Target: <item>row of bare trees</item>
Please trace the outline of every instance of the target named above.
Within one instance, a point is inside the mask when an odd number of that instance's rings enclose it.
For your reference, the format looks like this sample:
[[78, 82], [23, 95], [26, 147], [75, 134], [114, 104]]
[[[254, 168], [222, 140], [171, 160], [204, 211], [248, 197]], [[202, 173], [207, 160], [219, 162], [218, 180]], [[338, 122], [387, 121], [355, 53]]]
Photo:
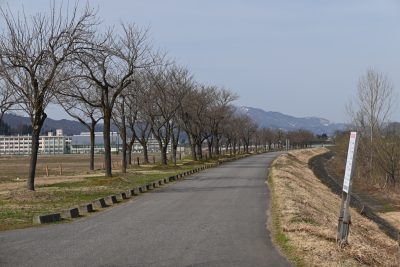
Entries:
[[[158, 141], [162, 164], [168, 164], [167, 151], [171, 146], [172, 161], [176, 163], [178, 145], [183, 132], [187, 137], [193, 160], [201, 160], [204, 154], [203, 147], [205, 143], [209, 158], [218, 155], [223, 151], [232, 153], [249, 152], [250, 148], [264, 147], [269, 149], [282, 146], [284, 132], [261, 129], [247, 116], [236, 110], [231, 103], [238, 97], [227, 89], [202, 84], [195, 81], [187, 68], [178, 65], [163, 54], [153, 49], [148, 39], [148, 32], [132, 24], [122, 24], [118, 27], [112, 27], [105, 30], [94, 11], [88, 6], [80, 10], [77, 5], [67, 12], [53, 4], [49, 12], [37, 14], [31, 17], [15, 15], [9, 10], [0, 10], [5, 24], [5, 29], [0, 34], [0, 122], [4, 113], [12, 108], [24, 111], [31, 118], [32, 136], [30, 167], [28, 177], [28, 189], [35, 190], [35, 175], [41, 129], [47, 117], [45, 110], [50, 103], [58, 104], [72, 117], [81, 122], [90, 132], [91, 147], [90, 154], [90, 169], [94, 170], [95, 127], [102, 120], [103, 126], [105, 176], [112, 177], [112, 170], [110, 132], [112, 123], [117, 126], [122, 140], [122, 172], [126, 172], [127, 167], [132, 161], [131, 157], [134, 141], [138, 142], [142, 145], [145, 164], [149, 162], [147, 146], [151, 135]], [[292, 139], [304, 144], [304, 133], [293, 134]]]
[[[46, 108], [51, 102], [61, 104], [70, 115], [80, 121], [93, 133], [96, 123], [101, 119], [104, 125], [105, 167], [107, 176], [111, 176], [111, 160], [110, 129], [113, 111], [124, 91], [136, 82], [139, 71], [161, 64], [157, 54], [153, 52], [147, 40], [147, 32], [133, 25], [121, 24], [120, 29], [110, 28], [104, 31], [95, 12], [88, 6], [80, 10], [77, 3], [73, 8], [61, 6], [57, 8], [54, 1], [48, 13], [38, 13], [30, 18], [24, 15], [14, 14], [9, 10], [0, 9], [5, 26], [4, 30], [0, 34], [0, 53], [1, 103], [0, 112], [1, 117], [13, 105], [28, 114], [31, 120], [32, 130], [32, 137], [30, 167], [28, 178], [28, 189], [34, 190], [34, 182], [39, 144], [39, 137], [43, 124], [47, 117]], [[93, 158], [90, 166], [93, 168]], [[92, 133], [92, 142], [95, 137]]]
[[[17, 109], [25, 111], [31, 119], [32, 135], [30, 166], [28, 177], [28, 189], [33, 190], [41, 129], [47, 117], [45, 110], [50, 103], [59, 103], [66, 112], [86, 126], [91, 134], [91, 153], [90, 168], [93, 169], [94, 130], [97, 123], [102, 120], [104, 127], [103, 133], [105, 150], [104, 159], [106, 176], [112, 176], [111, 161], [110, 131], [112, 120], [118, 126], [123, 140], [123, 172], [126, 168], [126, 150], [131, 151], [134, 140], [137, 139], [146, 148], [150, 133], [158, 140], [163, 164], [167, 163], [167, 148], [171, 140], [176, 151], [183, 120], [177, 114], [194, 115], [203, 122], [202, 114], [193, 114], [181, 107], [185, 97], [191, 91], [200, 93], [203, 89], [198, 90], [187, 70], [167, 61], [164, 56], [152, 49], [148, 39], [147, 31], [139, 28], [133, 24], [123, 24], [117, 29], [113, 27], [105, 30], [94, 11], [88, 6], [81, 11], [76, 4], [69, 12], [63, 12], [70, 7], [59, 7], [53, 2], [49, 13], [38, 13], [30, 18], [25, 15], [13, 14], [11, 10], [1, 10], [5, 28], [0, 34], [0, 80], [1, 84], [0, 117], [14, 105]], [[200, 124], [196, 124], [197, 132], [191, 135], [202, 141], [205, 135]], [[193, 105], [204, 100], [204, 94], [202, 99], [194, 99]], [[207, 87], [203, 86], [204, 90], [213, 91]], [[225, 100], [225, 105], [234, 99]], [[188, 106], [193, 104], [187, 101]]]

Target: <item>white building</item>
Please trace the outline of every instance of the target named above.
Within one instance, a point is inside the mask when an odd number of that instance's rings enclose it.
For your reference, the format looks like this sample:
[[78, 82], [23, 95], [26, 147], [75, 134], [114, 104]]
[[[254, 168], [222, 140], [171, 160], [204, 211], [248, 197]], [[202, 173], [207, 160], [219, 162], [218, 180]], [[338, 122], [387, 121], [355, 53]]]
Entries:
[[[40, 136], [39, 141], [39, 147], [38, 154], [67, 154], [71, 153], [76, 154], [86, 154], [90, 153], [90, 132], [83, 132], [79, 135], [69, 136], [64, 136], [62, 129], [56, 129], [56, 136], [50, 131], [47, 136]], [[19, 135], [17, 136], [0, 136], [0, 155], [27, 155], [31, 154], [31, 135]], [[113, 152], [121, 151], [122, 147], [122, 140], [117, 132], [110, 132], [111, 150]], [[104, 141], [102, 132], [95, 132], [95, 153], [104, 153]], [[148, 140], [148, 152], [159, 152], [159, 146], [157, 140], [151, 136]], [[133, 152], [142, 152], [144, 147], [136, 140], [133, 147]], [[171, 143], [168, 147], [168, 152], [171, 152]]]
[[[63, 132], [62, 129], [57, 129], [55, 137], [52, 132], [49, 132], [47, 136], [39, 136], [39, 146], [38, 153], [43, 154], [62, 154], [69, 153], [69, 150], [71, 141], [70, 137], [63, 136]], [[31, 154], [31, 135], [19, 135], [17, 136], [0, 136], [0, 155], [24, 155]]]
[[[86, 154], [90, 153], [90, 132], [83, 132], [78, 135], [73, 135], [71, 138], [71, 148], [70, 153], [77, 154]], [[94, 153], [104, 153], [104, 143], [103, 132], [95, 132], [95, 142]], [[110, 136], [111, 152], [116, 152], [121, 145], [122, 141], [118, 133], [116, 132], [110, 132]]]
[[[71, 146], [70, 153], [75, 154], [86, 154], [90, 153], [90, 132], [83, 132], [78, 135], [73, 135], [71, 138]], [[110, 136], [111, 152], [116, 152], [122, 150], [122, 140], [117, 132], [110, 132]], [[104, 145], [103, 132], [95, 132], [95, 142], [94, 153], [104, 153]], [[157, 140], [151, 136], [148, 140], [147, 146], [148, 148], [148, 152], [159, 152], [159, 146]], [[136, 139], [133, 146], [133, 152], [143, 152], [143, 147]], [[171, 143], [168, 147], [168, 153], [171, 149]]]

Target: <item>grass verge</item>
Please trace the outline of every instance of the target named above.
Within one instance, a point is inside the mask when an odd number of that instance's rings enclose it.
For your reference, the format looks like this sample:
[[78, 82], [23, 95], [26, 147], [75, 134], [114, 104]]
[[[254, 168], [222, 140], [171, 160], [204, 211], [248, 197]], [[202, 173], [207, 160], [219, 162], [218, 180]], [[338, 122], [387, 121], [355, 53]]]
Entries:
[[327, 152], [322, 148], [317, 149], [294, 151], [279, 157], [275, 160], [271, 167], [269, 178], [272, 196], [270, 228], [275, 242], [286, 256], [297, 266], [399, 266], [398, 251], [398, 246], [395, 241], [386, 236], [375, 223], [360, 215], [355, 210], [351, 209], [352, 223], [349, 238], [349, 244], [342, 248], [336, 244], [336, 231], [340, 202], [340, 198], [333, 193], [315, 177], [312, 171], [308, 167], [309, 159], [319, 154]]
[[270, 209], [271, 217], [271, 221], [270, 225], [273, 242], [279, 247], [284, 255], [293, 263], [297, 266], [301, 267], [306, 266], [304, 262], [303, 258], [293, 245], [290, 244], [288, 236], [283, 232], [281, 225], [280, 211], [278, 205], [276, 198], [276, 193], [274, 184], [273, 173], [273, 167], [269, 172], [268, 179], [268, 183], [271, 193], [271, 205]]

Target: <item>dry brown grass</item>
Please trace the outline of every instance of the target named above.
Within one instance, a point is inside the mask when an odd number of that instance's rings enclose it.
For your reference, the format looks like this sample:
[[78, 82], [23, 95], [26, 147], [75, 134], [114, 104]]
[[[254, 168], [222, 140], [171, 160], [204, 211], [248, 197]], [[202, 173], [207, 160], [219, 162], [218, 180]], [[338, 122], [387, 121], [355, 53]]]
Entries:
[[395, 212], [391, 212], [379, 213], [379, 216], [385, 219], [386, 220], [400, 231], [400, 212], [396, 211]]
[[308, 167], [308, 162], [311, 157], [327, 152], [323, 147], [316, 149], [295, 151], [279, 157], [273, 164], [271, 171], [273, 198], [273, 221], [278, 221], [273, 228], [274, 235], [284, 235], [284, 244], [289, 250], [290, 257], [294, 258], [298, 265], [313, 266], [399, 266], [398, 255], [398, 247], [396, 242], [385, 235], [375, 223], [359, 215], [355, 210], [351, 209], [352, 221], [349, 238], [349, 243], [346, 247], [342, 248], [336, 244], [336, 230], [340, 205], [340, 198], [334, 194], [324, 185], [318, 179]]
[[[89, 155], [85, 154], [65, 154], [61, 155], [39, 155], [36, 172], [36, 177], [42, 179], [42, 177], [46, 177], [46, 165], [49, 170], [49, 175], [53, 177], [60, 176], [60, 165], [62, 168], [62, 175], [67, 176], [79, 175], [84, 173], [88, 173], [89, 169]], [[0, 184], [5, 182], [16, 181], [17, 178], [21, 179], [25, 179], [27, 176], [29, 168], [29, 156], [2, 156], [0, 158]], [[103, 167], [103, 155], [99, 154], [95, 154], [95, 169], [100, 172]], [[112, 154], [113, 169], [118, 170], [120, 169], [121, 155]], [[143, 162], [143, 158], [142, 154], [135, 153], [131, 155], [133, 164], [136, 164], [136, 158], [139, 157], [141, 163]], [[155, 157], [156, 163], [160, 161], [160, 157], [158, 153], [150, 153], [149, 158], [152, 163], [153, 157]]]

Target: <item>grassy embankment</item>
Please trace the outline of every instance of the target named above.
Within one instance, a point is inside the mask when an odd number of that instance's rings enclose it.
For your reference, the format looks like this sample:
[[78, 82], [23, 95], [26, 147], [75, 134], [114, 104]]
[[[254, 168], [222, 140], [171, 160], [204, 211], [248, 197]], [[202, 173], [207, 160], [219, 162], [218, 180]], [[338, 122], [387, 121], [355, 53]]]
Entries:
[[[20, 176], [21, 168], [16, 168], [14, 174], [12, 166], [18, 166], [18, 162], [25, 158], [10, 158], [2, 159], [2, 161], [8, 161], [9, 165], [2, 165], [1, 168], [8, 168], [8, 173], [0, 181], [0, 230], [5, 230], [29, 227], [33, 225], [32, 218], [36, 215], [57, 212], [81, 204], [93, 201], [98, 198], [124, 191], [137, 186], [146, 184], [150, 182], [202, 166], [206, 163], [211, 163], [217, 160], [199, 161], [195, 162], [191, 160], [187, 159], [180, 161], [175, 167], [174, 165], [162, 166], [158, 164], [141, 165], [130, 166], [125, 175], [119, 172], [117, 164], [115, 163], [114, 177], [110, 178], [104, 177], [103, 171], [99, 170], [92, 172], [82, 171], [87, 169], [87, 160], [83, 160], [82, 156], [76, 155], [76, 156], [45, 158], [49, 161], [52, 160], [53, 169], [48, 177], [41, 172], [36, 180], [36, 192], [25, 190], [26, 180], [15, 176]], [[59, 164], [55, 162], [61, 160], [64, 166], [64, 170], [67, 174], [60, 175], [58, 169]], [[42, 159], [42, 163], [40, 166], [40, 172], [45, 164], [46, 160]], [[74, 171], [73, 167], [74, 163], [77, 167]], [[24, 160], [23, 164], [27, 164]]]
[[343, 248], [336, 244], [336, 230], [340, 205], [340, 198], [323, 185], [308, 167], [309, 159], [319, 154], [327, 152], [323, 147], [318, 149], [294, 151], [275, 160], [270, 170], [269, 183], [272, 191], [271, 228], [274, 240], [288, 258], [298, 266], [399, 266], [400, 262], [398, 258], [399, 254], [397, 242], [386, 236], [375, 223], [361, 216], [355, 210], [351, 209], [352, 223], [349, 238], [349, 244]]

